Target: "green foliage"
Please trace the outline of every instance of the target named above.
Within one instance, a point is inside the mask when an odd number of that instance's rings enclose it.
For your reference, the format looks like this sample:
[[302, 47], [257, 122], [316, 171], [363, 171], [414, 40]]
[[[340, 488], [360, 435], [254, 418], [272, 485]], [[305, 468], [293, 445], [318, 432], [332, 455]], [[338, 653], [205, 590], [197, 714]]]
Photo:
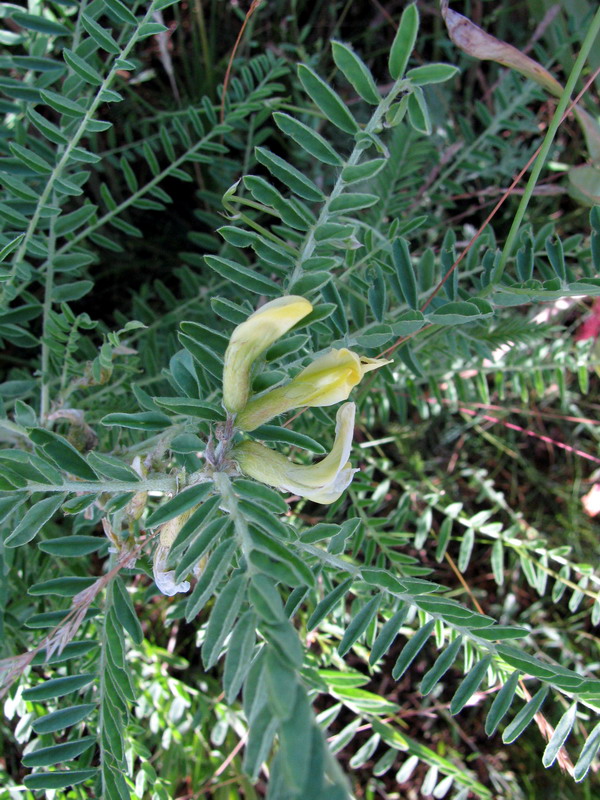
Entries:
[[[422, 795], [491, 798], [496, 786], [469, 771], [466, 756], [406, 735], [399, 696], [417, 687], [429, 716], [442, 704], [460, 721], [474, 704], [488, 737], [501, 730], [504, 745], [524, 736], [542, 708], [556, 722], [540, 755], [543, 767], [566, 763], [565, 742], [574, 756], [573, 779], [584, 781], [600, 747], [600, 683], [560, 620], [539, 618], [560, 602], [579, 627], [600, 623], [600, 581], [585, 543], [558, 544], [543, 515], [535, 525], [480, 454], [488, 447], [515, 452], [486, 429], [504, 410], [492, 403], [556, 400], [590, 445], [598, 436], [578, 405], [589, 390], [593, 350], [534, 314], [561, 299], [600, 295], [598, 207], [554, 225], [548, 198], [520, 229], [515, 255], [499, 248], [516, 210], [510, 203], [474, 237], [474, 225], [455, 226], [456, 195], [508, 182], [539, 144], [537, 88], [501, 74], [487, 104], [448, 117], [457, 67], [436, 61], [408, 68], [420, 37], [417, 5], [408, 5], [386, 47], [388, 73], [371, 71], [369, 54], [335, 39], [318, 67], [303, 45], [289, 62], [266, 52], [236, 59], [230, 84], [202, 97], [180, 97], [177, 108], [164, 108], [145, 65], [150, 41], [167, 51], [165, 22], [185, 11], [176, 0], [97, 0], [1, 8], [11, 24], [2, 36], [6, 122], [0, 140], [0, 337], [7, 353], [0, 423], [1, 610], [2, 676], [10, 742], [23, 747], [21, 766], [5, 776], [9, 791], [54, 792], [54, 797], [168, 798], [186, 789], [225, 798], [232, 781], [237, 795], [285, 800], [353, 797], [353, 772], [368, 776], [359, 796], [369, 796], [396, 764], [396, 783], [406, 783], [417, 768]], [[246, 479], [228, 455], [235, 424], [221, 406], [224, 358], [231, 333], [266, 297], [306, 296], [314, 310], [263, 353], [251, 377], [256, 394], [295, 376], [313, 354], [348, 346], [369, 357], [392, 352], [394, 360], [356, 389], [358, 445], [351, 459], [362, 471], [342, 497], [325, 507]], [[304, 462], [328, 451], [335, 427], [331, 408], [314, 408], [287, 427], [278, 418], [247, 434]], [[452, 479], [439, 468], [438, 453], [467, 439], [481, 443]], [[113, 308], [102, 308], [102, 272], [118, 283]], [[536, 610], [515, 611], [516, 587], [535, 596]], [[149, 275], [129, 288], [127, 271], [147, 258]], [[468, 584], [487, 571], [492, 589], [474, 595]], [[395, 688], [390, 699], [371, 690], [381, 674]], [[208, 42], [201, 8], [198, 37]], [[185, 642], [194, 666], [176, 650]], [[446, 562], [460, 581], [449, 586]], [[344, 749], [346, 772], [333, 756]]]

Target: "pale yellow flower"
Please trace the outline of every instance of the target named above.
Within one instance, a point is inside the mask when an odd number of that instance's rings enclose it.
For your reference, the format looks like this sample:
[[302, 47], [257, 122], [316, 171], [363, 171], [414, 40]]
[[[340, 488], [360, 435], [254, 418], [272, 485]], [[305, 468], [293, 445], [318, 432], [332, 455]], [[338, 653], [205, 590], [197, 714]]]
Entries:
[[353, 388], [361, 381], [365, 374], [386, 364], [392, 363], [388, 360], [363, 357], [346, 348], [333, 349], [316, 359], [290, 382], [282, 386], [252, 398], [239, 413], [236, 419], [236, 426], [247, 431], [251, 431], [276, 416], [292, 409], [302, 407], [329, 406], [347, 399]]
[[245, 441], [233, 448], [231, 456], [243, 473], [259, 481], [282, 490], [291, 492], [321, 504], [330, 504], [338, 499], [351, 482], [354, 474], [358, 470], [352, 468], [349, 459], [352, 443], [356, 407], [354, 403], [346, 403], [339, 408], [336, 418], [336, 435], [332, 450], [322, 461], [314, 465], [297, 465], [281, 454], [257, 442]]
[[250, 373], [253, 362], [272, 344], [312, 311], [312, 304], [303, 297], [291, 295], [278, 298], [265, 304], [234, 329], [224, 357], [223, 386], [223, 406], [231, 413], [237, 413], [243, 409], [247, 402], [250, 391]]

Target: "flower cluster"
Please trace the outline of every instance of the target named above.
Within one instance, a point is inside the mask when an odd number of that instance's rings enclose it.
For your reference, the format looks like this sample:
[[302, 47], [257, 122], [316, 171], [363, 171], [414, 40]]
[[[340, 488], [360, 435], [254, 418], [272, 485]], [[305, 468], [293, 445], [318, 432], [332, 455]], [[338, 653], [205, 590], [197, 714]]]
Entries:
[[[290, 381], [282, 386], [251, 396], [251, 373], [254, 362], [270, 346], [313, 310], [311, 303], [301, 296], [285, 296], [267, 303], [234, 330], [226, 352], [223, 377], [223, 403], [227, 411], [234, 416], [234, 426], [241, 431], [252, 431], [273, 418], [295, 408], [329, 406], [347, 399], [351, 391], [361, 380], [366, 373], [391, 362], [386, 360], [361, 357], [347, 348], [333, 349], [318, 357]], [[232, 448], [230, 455], [243, 473], [257, 480], [322, 504], [329, 504], [337, 500], [350, 483], [355, 472], [349, 461], [354, 427], [355, 403], [344, 403], [337, 412], [335, 440], [332, 451], [317, 465], [298, 465], [282, 455], [255, 441], [243, 441]]]

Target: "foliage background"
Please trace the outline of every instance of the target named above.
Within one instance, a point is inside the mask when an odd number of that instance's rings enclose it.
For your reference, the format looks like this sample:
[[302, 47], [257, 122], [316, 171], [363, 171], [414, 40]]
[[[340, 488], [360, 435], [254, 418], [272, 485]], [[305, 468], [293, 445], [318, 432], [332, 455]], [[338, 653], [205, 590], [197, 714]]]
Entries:
[[[150, 400], [179, 394], [172, 378], [182, 366], [179, 325], [190, 320], [215, 331], [208, 350], [216, 349], [260, 297], [208, 267], [203, 256], [210, 253], [251, 266], [256, 257], [214, 233], [224, 225], [270, 224], [269, 216], [250, 206], [249, 186], [240, 185], [226, 201], [235, 220], [224, 219], [222, 195], [244, 174], [269, 175], [256, 161], [255, 146], [270, 147], [328, 193], [336, 170], [313, 159], [278, 130], [270, 115], [281, 110], [317, 127], [334, 147], [343, 147], [343, 135], [305, 97], [295, 66], [305, 62], [335, 87], [362, 123], [368, 118], [364, 105], [335, 71], [329, 44], [333, 38], [350, 43], [369, 65], [379, 88], [390, 89], [387, 60], [403, 3], [268, 3], [249, 17], [236, 54], [225, 109], [230, 128], [219, 130], [222, 81], [247, 9], [224, 2], [164, 3], [165, 34], [149, 33], [138, 41], [112, 87], [122, 96], [101, 106], [112, 127], [89, 133], [84, 146], [93, 157], [84, 200], [99, 207], [91, 216], [61, 218], [56, 245], [92, 255], [52, 277], [53, 312], [46, 305], [49, 270], [3, 282], [10, 315], [2, 323], [6, 449], [24, 446], [16, 427], [29, 430], [50, 414], [75, 407], [86, 419], [57, 415], [53, 428], [83, 452], [90, 444], [127, 462], [139, 454], [161, 474], [198, 469], [192, 436], [205, 439], [209, 425]], [[559, 306], [550, 295], [470, 324], [421, 331], [394, 354], [395, 368], [356, 393], [361, 410], [353, 459], [363, 468], [343, 501], [328, 509], [300, 502], [289, 521], [295, 530], [359, 519], [346, 551], [356, 563], [427, 576], [465, 606], [527, 629], [526, 648], [592, 680], [598, 661], [599, 610], [595, 522], [582, 508], [581, 497], [594, 483], [598, 460], [596, 351], [592, 339], [577, 341], [576, 334], [592, 303], [580, 297]], [[389, 241], [406, 235], [419, 277], [431, 269], [433, 286], [479, 228], [501, 193], [539, 145], [555, 109], [545, 91], [495, 64], [467, 58], [449, 41], [436, 5], [420, 2], [421, 26], [411, 66], [441, 61], [461, 66], [459, 77], [427, 88], [432, 133], [425, 137], [405, 123], [384, 133], [391, 160], [369, 188], [382, 202], [357, 215], [364, 223], [359, 235], [386, 238], [386, 256], [367, 238], [370, 259], [344, 252], [344, 267], [319, 299], [334, 304], [333, 327], [318, 322], [309, 349], [327, 346], [344, 332], [344, 317], [363, 337], [356, 346], [373, 355], [405, 335], [386, 330], [406, 308], [391, 271]], [[367, 664], [377, 631], [373, 616], [343, 658], [337, 650], [348, 626], [374, 595], [365, 583], [335, 606], [315, 631], [308, 622], [316, 604], [340, 579], [332, 569], [298, 610], [294, 623], [306, 647], [303, 677], [357, 797], [418, 797], [437, 787], [437, 795], [528, 798], [550, 790], [557, 797], [594, 797], [597, 776], [577, 785], [557, 767], [542, 768], [543, 734], [534, 722], [511, 747], [502, 745], [501, 731], [488, 738], [483, 727], [496, 681], [474, 688], [468, 706], [456, 717], [449, 704], [464, 674], [458, 663], [425, 700], [417, 688], [439, 653], [432, 638], [398, 682], [391, 677], [395, 661], [426, 616], [413, 608], [384, 658], [372, 668]], [[127, 628], [127, 666], [136, 701], [132, 715], [124, 716], [123, 754], [134, 783], [116, 786], [114, 797], [263, 797], [272, 760], [253, 784], [242, 769], [246, 724], [241, 702], [222, 697], [222, 664], [206, 669], [198, 655], [214, 601], [186, 622], [183, 600], [170, 601], [155, 594], [147, 553], [125, 577], [141, 625]], [[4, 550], [2, 656], [10, 658], [37, 642], [39, 615], [68, 608], [75, 590], [53, 596], [30, 590], [59, 575], [78, 579], [77, 590], [105, 573], [107, 545], [98, 518], [54, 516], [43, 528], [40, 544]], [[1, 175], [13, 176], [2, 205], [4, 243], [23, 226], [31, 201], [14, 182], [31, 177], [14, 169], [14, 142], [48, 159], [60, 146], [24, 108], [53, 85], [52, 71], [24, 72], [21, 56], [61, 58], [61, 38], [25, 27], [30, 40], [6, 39]], [[590, 158], [580, 129], [570, 117], [561, 127], [528, 213], [537, 270], [552, 281], [546, 240], [556, 232], [575, 276], [592, 275], [589, 208], [570, 195], [565, 170]], [[567, 80], [595, 9], [591, 3], [505, 2], [455, 3], [456, 8], [499, 38], [509, 41]], [[21, 695], [56, 674], [47, 666], [29, 668], [6, 700], [0, 766], [1, 797], [35, 797], [23, 784], [22, 754], [51, 743], [35, 737], [32, 721], [54, 708]], [[516, 190], [498, 212], [444, 299], [449, 302], [475, 292], [483, 251], [504, 243], [521, 197]], [[79, 631], [78, 660], [58, 663], [57, 676], [101, 669], [106, 634], [105, 616]], [[80, 5], [126, 48], [132, 35], [120, 4], [95, 2]], [[72, 534], [96, 537], [99, 546], [84, 557], [72, 558], [41, 545]], [[72, 26], [75, 4], [32, 2], [26, 12]], [[333, 417], [322, 411], [301, 416], [293, 428], [321, 443]], [[594, 725], [592, 705], [582, 704], [574, 732], [573, 762]], [[146, 430], [102, 424], [108, 414], [146, 412]], [[6, 538], [14, 528], [11, 462], [4, 460]], [[168, 450], [156, 413], [174, 415], [179, 442]], [[21, 35], [23, 21], [16, 4], [3, 4], [8, 34]], [[558, 700], [544, 708], [546, 721], [554, 726], [570, 703], [557, 691]], [[90, 98], [89, 86], [60, 84], [63, 96]], [[94, 797], [89, 780], [55, 797]], [[67, 216], [86, 205], [68, 191], [62, 199]], [[200, 399], [216, 400], [217, 381], [207, 375]], [[65, 127], [65, 116], [49, 102], [43, 117]], [[597, 115], [597, 84], [583, 98], [589, 112]], [[82, 769], [97, 763], [91, 749], [79, 759]], [[148, 3], [124, 4], [140, 19]], [[279, 282], [286, 276], [263, 267], [264, 277]], [[109, 586], [101, 608], [118, 602]], [[381, 623], [396, 610], [380, 607]], [[208, 131], [212, 143], [194, 149]], [[268, 382], [284, 375], [275, 364]]]

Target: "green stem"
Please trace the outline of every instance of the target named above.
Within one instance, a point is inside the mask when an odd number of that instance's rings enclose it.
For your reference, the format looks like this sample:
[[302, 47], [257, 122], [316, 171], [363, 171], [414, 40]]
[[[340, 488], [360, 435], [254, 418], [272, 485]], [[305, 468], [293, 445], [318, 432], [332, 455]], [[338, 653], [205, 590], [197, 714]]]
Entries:
[[168, 477], [164, 477], [130, 482], [124, 481], [81, 481], [65, 480], [61, 485], [49, 485], [44, 483], [30, 482], [25, 488], [30, 492], [43, 492], [100, 493], [114, 493], [112, 494], [135, 492], [159, 492], [165, 494], [175, 492], [178, 488], [178, 483], [176, 477]]
[[499, 263], [494, 272], [490, 285], [497, 284], [503, 274], [506, 264], [512, 253], [521, 224], [530, 200], [556, 134], [561, 123], [577, 81], [583, 69], [592, 46], [600, 30], [600, 9], [598, 9], [590, 26], [581, 47], [579, 54], [563, 91], [539, 153], [535, 161], [504, 246]]

